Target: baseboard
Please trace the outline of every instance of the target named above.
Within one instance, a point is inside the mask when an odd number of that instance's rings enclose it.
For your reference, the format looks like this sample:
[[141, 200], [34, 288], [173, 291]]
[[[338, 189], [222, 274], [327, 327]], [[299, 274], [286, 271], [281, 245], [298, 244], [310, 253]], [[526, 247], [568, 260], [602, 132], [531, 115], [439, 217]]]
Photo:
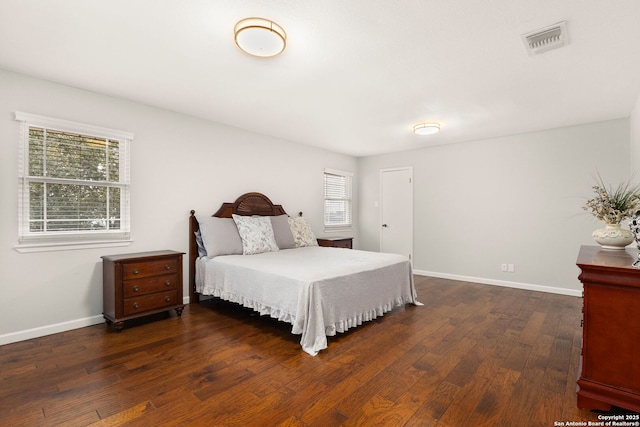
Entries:
[[[102, 323], [104, 319], [102, 315], [94, 316], [40, 327], [6, 334], [0, 336], [0, 345], [3, 345], [36, 338]], [[469, 282], [507, 287], [566, 295], [581, 297], [582, 291], [563, 288], [545, 286], [515, 282], [464, 276], [420, 270], [413, 270], [414, 275], [427, 276]], [[183, 297], [183, 304], [189, 304], [189, 297]]]
[[102, 315], [90, 317], [59, 323], [21, 331], [0, 335], [0, 345], [3, 345], [26, 340], [80, 328], [95, 325], [104, 322], [104, 319]]
[[521, 289], [558, 294], [580, 297], [582, 296], [582, 291], [578, 290], [556, 287], [545, 286], [525, 283], [505, 281], [492, 279], [473, 277], [442, 273], [419, 270], [413, 270], [414, 275], [427, 276], [446, 279], [484, 284]]
[[[104, 319], [102, 315], [98, 315], [85, 318], [68, 321], [51, 325], [46, 325], [41, 327], [0, 335], [0, 345], [3, 345], [36, 338], [62, 332], [103, 323]], [[189, 303], [189, 297], [185, 296], [183, 299], [183, 304], [188, 305]]]

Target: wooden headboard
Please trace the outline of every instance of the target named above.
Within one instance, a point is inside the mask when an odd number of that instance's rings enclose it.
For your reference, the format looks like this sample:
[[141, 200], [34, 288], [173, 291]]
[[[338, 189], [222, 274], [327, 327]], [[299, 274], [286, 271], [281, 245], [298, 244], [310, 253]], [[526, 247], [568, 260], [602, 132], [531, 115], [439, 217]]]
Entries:
[[[245, 215], [274, 216], [287, 214], [284, 210], [281, 205], [274, 205], [268, 197], [263, 194], [254, 192], [244, 194], [239, 197], [233, 203], [223, 203], [219, 209], [211, 216], [225, 218], [231, 218], [232, 214], [241, 215]], [[190, 303], [199, 302], [199, 296], [195, 290], [195, 265], [198, 254], [198, 249], [195, 234], [199, 229], [199, 225], [195, 215], [195, 210], [191, 210], [189, 221], [189, 280], [190, 292], [189, 290]]]

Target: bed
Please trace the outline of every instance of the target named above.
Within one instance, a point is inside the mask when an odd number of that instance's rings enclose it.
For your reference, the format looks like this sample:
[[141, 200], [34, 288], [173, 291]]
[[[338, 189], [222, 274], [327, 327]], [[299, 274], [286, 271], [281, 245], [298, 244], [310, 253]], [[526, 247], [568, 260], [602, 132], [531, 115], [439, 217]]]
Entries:
[[410, 261], [405, 257], [393, 254], [318, 246], [313, 233], [301, 213], [296, 217], [290, 217], [280, 205], [273, 204], [269, 198], [260, 193], [246, 193], [232, 203], [224, 203], [214, 215], [201, 216], [191, 211], [189, 233], [190, 244], [189, 257], [190, 302], [198, 302], [201, 296], [210, 296], [235, 303], [292, 325], [291, 333], [301, 336], [300, 344], [305, 352], [314, 356], [328, 347], [327, 337], [344, 332], [406, 304], [422, 305], [417, 301]]

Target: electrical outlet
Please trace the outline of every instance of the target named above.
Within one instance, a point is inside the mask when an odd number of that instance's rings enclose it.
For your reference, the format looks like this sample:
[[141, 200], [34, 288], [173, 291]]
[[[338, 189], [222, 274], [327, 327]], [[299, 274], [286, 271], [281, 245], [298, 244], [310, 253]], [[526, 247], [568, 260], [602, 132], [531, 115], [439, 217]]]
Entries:
[[514, 264], [508, 264], [508, 272], [513, 273], [515, 270]]
[[504, 264], [501, 264], [501, 271], [503, 272], [507, 272], [508, 270], [508, 265], [506, 263], [502, 263]]

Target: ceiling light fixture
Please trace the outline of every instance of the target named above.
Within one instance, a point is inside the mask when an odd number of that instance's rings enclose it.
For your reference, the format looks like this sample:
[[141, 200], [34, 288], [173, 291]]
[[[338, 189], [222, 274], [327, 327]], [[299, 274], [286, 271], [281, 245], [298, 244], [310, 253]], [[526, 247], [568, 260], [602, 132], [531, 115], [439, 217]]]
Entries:
[[415, 134], [420, 135], [429, 135], [434, 134], [440, 131], [440, 124], [436, 123], [428, 123], [425, 122], [414, 125], [413, 129]]
[[240, 49], [251, 55], [261, 57], [268, 57], [275, 56], [282, 52], [286, 45], [286, 34], [282, 27], [270, 20], [259, 18], [247, 18], [238, 22], [234, 28], [235, 42]]

